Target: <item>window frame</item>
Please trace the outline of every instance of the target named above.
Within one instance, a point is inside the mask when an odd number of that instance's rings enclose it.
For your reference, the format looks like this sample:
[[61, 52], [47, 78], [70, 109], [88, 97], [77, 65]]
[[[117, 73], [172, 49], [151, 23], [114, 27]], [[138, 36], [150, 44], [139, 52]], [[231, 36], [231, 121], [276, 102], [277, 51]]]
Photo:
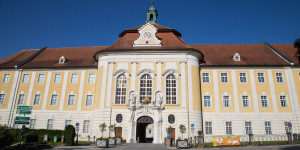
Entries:
[[[93, 105], [94, 95], [92, 94], [88, 94], [86, 95], [85, 106], [88, 107], [92, 107]], [[88, 96], [89, 96], [93, 97], [91, 99], [91, 104], [89, 105], [87, 105], [88, 100]]]
[[284, 128], [286, 133], [293, 133], [293, 132], [292, 128], [293, 130], [292, 126], [290, 127], [288, 127], [288, 123], [290, 123], [292, 125], [291, 121], [284, 121]]
[[83, 123], [83, 133], [89, 133], [90, 131], [90, 120], [84, 120]]
[[[232, 135], [233, 134], [232, 125], [232, 121], [226, 121], [225, 124], [225, 134], [228, 135]], [[229, 126], [228, 127], [228, 125], [229, 125]]]
[[[240, 83], [247, 83], [247, 73], [245, 72], [239, 72]], [[246, 75], [244, 76], [241, 75]]]
[[[221, 79], [221, 83], [229, 83], [229, 81], [228, 72], [221, 72], [220, 75]], [[226, 76], [222, 76], [222, 74], [226, 74]], [[224, 82], [223, 80], [224, 78]], [[226, 78], [226, 82], [225, 80]]]
[[70, 83], [78, 83], [78, 77], [79, 77], [78, 73], [72, 73], [71, 76]]
[[[163, 103], [166, 105], [172, 106], [179, 105], [179, 94], [178, 96], [179, 90], [178, 83], [179, 81], [179, 75], [180, 75], [176, 70], [172, 69], [169, 69], [165, 71], [162, 75], [163, 75], [164, 83], [164, 88], [165, 92], [164, 93], [165, 99]], [[170, 80], [172, 81], [172, 80], [176, 82], [175, 85], [175, 87], [171, 87], [170, 90], [171, 88], [175, 89], [176, 94], [172, 97], [175, 97], [175, 103], [171, 103], [174, 102], [172, 98], [170, 104], [167, 103], [167, 97], [170, 97], [166, 94], [168, 94], [167, 91], [168, 88], [167, 87], [168, 77], [171, 75], [173, 75], [174, 79]], [[154, 78], [153, 79], [154, 81]]]
[[[30, 119], [29, 129], [35, 129], [36, 123], [36, 119]], [[33, 120], [34, 120], [34, 121], [33, 122]]]
[[[230, 95], [222, 95], [222, 98], [223, 108], [227, 108], [231, 108], [231, 104]], [[224, 96], [228, 96], [228, 105], [229, 106], [225, 107]]]
[[[210, 73], [208, 72], [203, 72], [202, 75], [202, 82], [205, 83], [210, 83]], [[207, 74], [207, 76], [205, 75], [203, 74]]]
[[[58, 94], [52, 94], [51, 93], [50, 102], [50, 106], [57, 106], [58, 99]], [[52, 100], [54, 99], [52, 99], [54, 95], [56, 95], [57, 96], [56, 100], [55, 105], [52, 104]]]
[[[128, 89], [129, 83], [128, 85], [129, 78], [129, 74], [126, 70], [120, 69], [122, 70], [118, 70], [112, 75], [114, 75], [115, 85], [114, 90], [115, 88], [114, 99], [113, 104], [116, 105], [125, 105], [127, 104], [127, 100], [128, 96], [127, 96], [129, 92], [128, 90], [129, 88]], [[117, 97], [117, 90], [118, 80], [121, 75], [124, 75], [126, 78], [126, 84], [125, 88], [126, 92], [125, 93], [125, 101], [124, 103], [125, 104], [121, 103], [122, 102], [120, 99], [120, 103], [116, 103]]]
[[[115, 78], [115, 95], [114, 104], [117, 105], [125, 105], [127, 101], [128, 85], [128, 76], [126, 74], [122, 73], [123, 74], [118, 74]], [[119, 79], [122, 83], [121, 85], [125, 84], [124, 83], [124, 81], [126, 85], [123, 87], [124, 86], [118, 87], [118, 85]], [[124, 103], [122, 103], [122, 98], [125, 98]], [[124, 89], [125, 91], [125, 95], [123, 95]], [[116, 93], [120, 92], [120, 95], [119, 95]], [[118, 99], [119, 103], [117, 103], [117, 101]], [[125, 78], [125, 79], [123, 78], [124, 76]], [[117, 90], [120, 89], [120, 91]], [[121, 78], [122, 76], [122, 80]]]
[[[32, 105], [35, 106], [39, 106], [41, 101], [41, 94], [39, 93], [35, 94], [34, 93], [34, 97]], [[38, 95], [39, 97], [39, 99], [35, 99], [37, 98]], [[36, 101], [37, 100], [39, 101]]]
[[141, 104], [143, 104], [141, 98], [141, 78], [145, 75], [149, 75], [151, 78], [151, 96], [150, 103], [154, 97], [155, 99], [154, 94], [154, 85], [155, 73], [152, 71], [148, 69], [145, 69], [141, 71], [137, 74], [138, 76], [138, 89], [137, 102]]
[[[280, 107], [283, 108], [288, 108], [289, 104], [288, 106], [288, 102], [287, 95], [279, 95]], [[285, 106], [282, 105], [282, 102], [284, 101]], [[281, 97], [285, 97], [285, 99], [281, 99]]]
[[[245, 108], [250, 108], [250, 99], [249, 95], [242, 95], [241, 97], [242, 103], [242, 107]], [[243, 105], [245, 104], [244, 101], [244, 97], [247, 97], [246, 102], [247, 102], [247, 106]]]
[[[61, 81], [61, 73], [56, 73], [54, 76], [53, 84], [54, 83], [60, 83]], [[59, 78], [56, 77], [59, 75]], [[58, 80], [57, 81], [57, 79], [58, 79]]]
[[[211, 95], [207, 95], [209, 94], [205, 95], [207, 94], [203, 95], [203, 107], [206, 108], [211, 108], [212, 106]], [[207, 104], [206, 101], [209, 102], [209, 106], [204, 105]], [[208, 101], [206, 98], [205, 100], [205, 97], [209, 97]]]
[[[72, 120], [65, 120], [65, 127], [68, 125], [72, 125]], [[66, 123], [69, 121], [70, 121], [70, 124]]]
[[[5, 83], [9, 83], [10, 78], [10, 74], [9, 73], [5, 73], [3, 76], [3, 78], [2, 82]], [[7, 78], [7, 76], [8, 76], [8, 77]]]
[[[258, 83], [265, 83], [265, 73], [263, 72], [257, 72], [257, 75]], [[262, 76], [261, 76], [258, 74], [262, 74]], [[264, 81], [261, 81], [262, 80]]]
[[[71, 107], [75, 106], [76, 96], [76, 94], [69, 94], [68, 97], [67, 106]], [[70, 103], [69, 99], [70, 101], [70, 96], [74, 96], [74, 101], [73, 105], [70, 105], [70, 104], [69, 101]]]
[[[4, 105], [5, 100], [6, 96], [6, 94], [4, 93], [0, 93], [0, 105]], [[1, 98], [1, 95], [3, 95], [3, 98]]]
[[38, 74], [37, 84], [38, 83], [44, 83], [45, 78], [45, 74]]
[[[248, 135], [253, 133], [252, 126], [252, 122], [250, 121], [245, 121], [245, 133]], [[249, 131], [250, 131], [250, 132], [249, 133]]]
[[212, 121], [205, 121], [205, 134], [208, 135], [212, 135], [213, 132]]
[[[264, 122], [265, 128], [265, 134], [268, 135], [272, 135], [272, 128], [271, 121], [266, 121]], [[267, 124], [268, 124], [268, 125], [267, 126]]]
[[[277, 84], [278, 83], [284, 83], [283, 74], [282, 72], [275, 72], [275, 76]], [[279, 76], [277, 75], [281, 74], [281, 76]], [[280, 82], [280, 80], [281, 80], [281, 81]]]
[[[29, 74], [23, 74], [22, 83], [28, 83], [29, 79]], [[25, 77], [26, 76], [28, 77]], [[25, 79], [25, 80], [24, 81], [24, 79]]]
[[[96, 82], [96, 73], [89, 73], [88, 76], [88, 83], [90, 83], [91, 84]], [[92, 75], [93, 75], [93, 76], [92, 77]]]
[[[19, 95], [18, 93], [18, 98], [17, 105], [24, 105], [25, 98], [25, 94], [24, 93], [20, 93]], [[19, 103], [20, 99], [20, 95], [24, 95], [23, 96], [22, 104]]]
[[[45, 129], [49, 130], [53, 130], [54, 128], [54, 119], [49, 119], [47, 121], [47, 128]], [[52, 123], [48, 121], [51, 121], [52, 120]], [[50, 125], [50, 123], [51, 123], [51, 124]], [[49, 128], [50, 127], [52, 128]]]
[[[261, 107], [264, 108], [268, 108], [269, 106], [268, 96], [266, 95], [260, 95]], [[263, 106], [263, 99], [262, 98], [263, 96], [267, 98], [265, 99], [266, 103], [266, 106]]]

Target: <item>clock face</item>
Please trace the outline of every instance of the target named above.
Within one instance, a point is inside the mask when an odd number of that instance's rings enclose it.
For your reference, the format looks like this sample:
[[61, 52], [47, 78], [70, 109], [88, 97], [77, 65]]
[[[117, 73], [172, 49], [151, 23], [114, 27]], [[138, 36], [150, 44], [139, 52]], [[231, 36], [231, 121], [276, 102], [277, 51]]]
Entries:
[[142, 38], [147, 41], [152, 39], [153, 37], [153, 33], [151, 31], [147, 30], [147, 31], [142, 32]]

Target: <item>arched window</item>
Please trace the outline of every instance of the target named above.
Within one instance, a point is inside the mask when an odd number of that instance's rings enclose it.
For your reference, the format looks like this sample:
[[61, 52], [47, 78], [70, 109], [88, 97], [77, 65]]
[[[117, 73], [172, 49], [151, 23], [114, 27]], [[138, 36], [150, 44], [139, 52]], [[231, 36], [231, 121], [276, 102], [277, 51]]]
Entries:
[[126, 76], [123, 74], [119, 76], [118, 75], [116, 86], [116, 93], [115, 104], [125, 104], [126, 100], [126, 94], [127, 80]]
[[147, 104], [151, 102], [152, 92], [152, 80], [150, 75], [148, 74], [146, 74], [142, 76], [140, 80], [140, 102], [143, 104]]
[[173, 74], [169, 74], [166, 79], [166, 104], [176, 104], [176, 79], [174, 75]]

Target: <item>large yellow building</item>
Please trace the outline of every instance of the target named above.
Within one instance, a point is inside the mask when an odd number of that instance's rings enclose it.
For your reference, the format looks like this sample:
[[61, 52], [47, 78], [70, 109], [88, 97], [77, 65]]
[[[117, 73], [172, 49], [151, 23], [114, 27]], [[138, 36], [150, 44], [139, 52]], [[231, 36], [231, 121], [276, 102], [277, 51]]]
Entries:
[[[99, 124], [104, 122], [108, 125], [115, 125], [118, 129], [115, 134], [120, 135], [129, 142], [144, 142], [146, 138], [146, 128], [150, 123], [153, 136], [153, 143], [162, 143], [167, 134], [165, 129], [171, 125], [175, 130], [173, 137], [180, 137], [179, 124], [187, 126], [187, 132], [182, 135], [186, 137], [198, 136], [198, 130], [203, 131], [207, 143], [212, 135], [245, 135], [252, 133], [262, 140], [283, 140], [285, 132], [299, 133], [299, 125], [300, 71], [298, 61], [293, 57], [295, 50], [291, 44], [243, 44], [221, 45], [188, 45], [181, 38], [181, 33], [171, 28], [157, 25], [157, 11], [152, 5], [147, 12], [147, 23], [141, 26], [123, 31], [116, 42], [110, 46], [55, 48], [44, 48], [37, 50], [23, 50], [0, 61], [0, 124], [18, 127], [13, 121], [17, 115], [17, 106], [33, 106], [29, 128], [58, 129], [64, 129], [65, 125], [79, 123], [79, 132], [81, 137], [92, 136], [100, 137]], [[105, 136], [110, 134], [107, 129]]]

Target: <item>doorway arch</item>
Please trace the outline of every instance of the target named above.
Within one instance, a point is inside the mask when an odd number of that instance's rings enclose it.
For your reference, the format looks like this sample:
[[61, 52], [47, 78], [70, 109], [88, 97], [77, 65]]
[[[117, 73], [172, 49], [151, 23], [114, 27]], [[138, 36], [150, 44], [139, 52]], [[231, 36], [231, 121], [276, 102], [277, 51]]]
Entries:
[[153, 124], [153, 118], [152, 118], [148, 116], [142, 116], [137, 119], [136, 134], [136, 141], [139, 143], [152, 143], [153, 139], [154, 138], [147, 138], [146, 135], [146, 129], [149, 124]]

